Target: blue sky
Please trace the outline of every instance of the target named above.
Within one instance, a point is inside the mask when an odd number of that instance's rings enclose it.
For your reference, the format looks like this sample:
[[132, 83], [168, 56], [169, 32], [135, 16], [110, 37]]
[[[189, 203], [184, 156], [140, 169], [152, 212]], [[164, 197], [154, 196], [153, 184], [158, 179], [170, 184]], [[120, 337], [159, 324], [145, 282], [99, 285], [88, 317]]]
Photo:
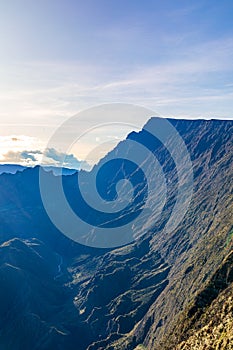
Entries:
[[[56, 128], [69, 117], [81, 110], [97, 104], [118, 102], [138, 104], [154, 110], [158, 115], [180, 118], [233, 118], [233, 1], [181, 1], [93, 0], [82, 1], [76, 0], [42, 0], [38, 1], [14, 0], [8, 1], [0, 0], [0, 119], [2, 140], [0, 154], [18, 152], [41, 150]], [[2, 162], [11, 161], [6, 157], [1, 157]], [[113, 137], [123, 137], [120, 132]], [[140, 126], [147, 120], [139, 120]], [[80, 154], [75, 154], [79, 159], [84, 157]], [[19, 139], [20, 143], [11, 139]]]

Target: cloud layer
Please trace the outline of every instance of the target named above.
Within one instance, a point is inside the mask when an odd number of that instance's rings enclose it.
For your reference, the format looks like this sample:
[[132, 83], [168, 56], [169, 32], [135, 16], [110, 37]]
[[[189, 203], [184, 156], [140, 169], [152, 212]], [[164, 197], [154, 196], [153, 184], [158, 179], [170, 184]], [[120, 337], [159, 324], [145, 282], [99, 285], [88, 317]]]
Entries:
[[62, 152], [59, 152], [53, 148], [48, 148], [43, 152], [39, 150], [33, 150], [13, 151], [11, 150], [2, 155], [1, 163], [9, 164], [8, 163], [14, 164], [18, 164], [32, 166], [40, 164], [47, 166], [55, 166], [60, 167], [60, 166], [68, 168], [80, 170], [81, 169], [89, 170], [91, 168], [87, 162], [78, 160], [73, 154], [66, 154]]

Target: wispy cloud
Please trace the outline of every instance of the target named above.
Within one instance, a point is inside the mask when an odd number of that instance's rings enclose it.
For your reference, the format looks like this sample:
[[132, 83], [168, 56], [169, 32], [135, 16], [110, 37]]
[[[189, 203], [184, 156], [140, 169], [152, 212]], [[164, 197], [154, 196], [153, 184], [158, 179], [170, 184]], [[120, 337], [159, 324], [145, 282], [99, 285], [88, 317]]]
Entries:
[[49, 148], [44, 151], [44, 164], [49, 165], [61, 166], [70, 168], [75, 169], [81, 169], [90, 170], [90, 165], [85, 161], [81, 161], [76, 158], [73, 154], [68, 154], [61, 152], [58, 151], [53, 148]]
[[[39, 164], [44, 165], [50, 166], [65, 167], [75, 169], [83, 169], [88, 170], [92, 167], [85, 161], [79, 160], [74, 154], [61, 152], [53, 148], [47, 148], [43, 149], [42, 144], [39, 142], [35, 143], [33, 138], [30, 138], [22, 135], [18, 137], [10, 135], [12, 136], [1, 137], [0, 159], [0, 163], [7, 164], [18, 164], [28, 166], [34, 166]], [[34, 147], [32, 150], [24, 147], [27, 145], [25, 141], [28, 141], [28, 146]], [[41, 149], [36, 148], [36, 146], [41, 146]]]
[[[200, 90], [206, 94], [208, 87], [217, 88], [222, 75], [233, 71], [233, 38], [224, 38], [222, 39], [214, 40], [203, 42], [199, 44], [181, 47], [178, 54], [177, 52], [172, 52], [167, 57], [165, 63], [143, 64], [139, 66], [135, 64], [131, 66], [125, 65], [120, 72], [112, 65], [99, 66], [97, 71], [92, 74], [93, 68], [86, 75], [82, 72], [88, 72], [89, 66], [85, 67], [78, 63], [65, 64], [39, 63], [31, 64], [29, 72], [31, 76], [35, 75], [40, 72], [40, 81], [34, 81], [38, 87], [25, 89], [16, 89], [12, 96], [20, 100], [27, 101], [26, 106], [29, 113], [36, 112], [32, 115], [60, 114], [75, 113], [81, 108], [90, 105], [90, 103], [99, 103], [111, 100], [114, 102], [121, 102], [121, 99], [130, 100], [135, 99], [135, 103], [156, 95], [165, 99], [171, 95], [175, 99], [178, 90], [184, 87], [186, 91], [191, 91], [195, 94], [196, 90]], [[49, 79], [50, 83], [46, 84]], [[41, 85], [40, 89], [37, 85]]]
[[11, 151], [11, 150], [2, 155], [1, 163], [5, 163], [9, 164], [10, 163], [14, 164], [29, 165], [36, 165], [38, 162], [38, 158], [36, 157], [42, 155], [41, 151], [37, 150], [38, 151], [25, 151], [27, 150], [21, 151]]
[[[0, 153], [5, 155], [4, 161], [9, 160], [14, 162], [33, 163], [40, 160], [41, 155], [30, 151], [43, 150], [56, 128], [69, 117], [81, 110], [96, 104], [118, 102], [138, 104], [152, 109], [159, 115], [174, 117], [232, 118], [233, 102], [233, 87], [232, 83], [233, 69], [233, 38], [225, 37], [187, 44], [188, 32], [187, 38], [179, 40], [179, 36], [173, 35], [173, 48], [178, 44], [177, 48], [166, 54], [166, 58], [162, 60], [153, 60], [139, 64], [138, 62], [130, 64], [126, 62], [119, 68], [113, 62], [93, 64], [73, 61], [56, 62], [50, 61], [26, 62], [11, 67], [9, 83], [5, 84], [4, 79], [0, 82], [0, 121], [2, 133], [13, 133], [6, 139], [0, 138]], [[68, 158], [66, 166], [78, 168], [80, 164], [78, 153], [74, 153], [73, 157]], [[46, 159], [54, 164], [59, 161], [63, 156], [50, 151], [51, 158]], [[37, 135], [37, 138], [29, 138], [17, 136], [22, 134]]]

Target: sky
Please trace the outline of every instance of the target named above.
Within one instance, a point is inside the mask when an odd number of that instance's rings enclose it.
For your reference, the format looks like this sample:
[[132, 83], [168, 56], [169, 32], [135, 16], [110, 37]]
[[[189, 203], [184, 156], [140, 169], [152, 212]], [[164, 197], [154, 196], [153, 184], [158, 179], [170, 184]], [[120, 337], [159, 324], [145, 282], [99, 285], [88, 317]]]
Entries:
[[[233, 2], [229, 0], [198, 0], [194, 1], [174, 0], [43, 0], [38, 1], [24, 0], [0, 0], [0, 122], [1, 126], [0, 139], [0, 162], [32, 165], [42, 161], [57, 165], [64, 155], [63, 140], [55, 147], [47, 147], [50, 136], [69, 118], [81, 111], [96, 105], [118, 103], [136, 104], [153, 110], [156, 114], [164, 117], [185, 118], [210, 118], [233, 119]], [[128, 125], [127, 127], [104, 127], [86, 134], [86, 138], [76, 147], [70, 148], [66, 165], [72, 167], [86, 164], [85, 159], [93, 147], [107, 139], [117, 142], [124, 137], [133, 127]], [[139, 120], [132, 119], [132, 125], [139, 127], [146, 123], [147, 116]], [[83, 119], [81, 128], [85, 131], [86, 125]], [[93, 116], [93, 120], [98, 124], [98, 119]], [[114, 121], [109, 116], [109, 122]]]

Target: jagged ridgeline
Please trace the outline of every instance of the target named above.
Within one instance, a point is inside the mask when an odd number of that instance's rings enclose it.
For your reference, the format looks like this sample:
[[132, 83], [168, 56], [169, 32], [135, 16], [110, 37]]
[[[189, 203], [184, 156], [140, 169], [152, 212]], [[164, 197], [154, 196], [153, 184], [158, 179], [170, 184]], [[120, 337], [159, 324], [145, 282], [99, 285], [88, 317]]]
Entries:
[[[156, 221], [153, 212], [147, 218], [147, 226], [143, 226], [144, 234], [135, 241], [122, 247], [111, 249], [92, 248], [72, 241], [58, 230], [50, 220], [42, 203], [39, 185], [39, 168], [26, 169], [15, 174], [1, 174], [0, 179], [0, 283], [0, 349], [15, 350], [27, 349], [98, 350], [136, 350], [204, 349], [208, 346], [213, 349], [231, 349], [233, 345], [233, 322], [232, 311], [233, 289], [233, 232], [232, 217], [233, 121], [203, 120], [169, 120], [184, 140], [192, 162], [193, 176], [193, 197], [185, 215], [176, 228], [165, 234], [164, 228], [176, 203], [177, 189], [177, 171], [172, 158], [161, 143], [156, 141], [143, 130], [138, 133], [131, 133], [128, 138], [141, 144], [153, 151], [162, 167], [167, 183], [166, 203], [161, 212], [161, 220]], [[149, 193], [142, 173], [133, 168], [133, 163], [123, 170], [130, 170], [135, 175], [130, 180], [140, 184], [136, 192], [136, 207], [129, 206], [122, 217], [113, 216], [111, 221], [90, 212], [81, 200], [77, 187], [77, 174], [63, 176], [64, 191], [74, 212], [97, 225], [109, 228], [124, 225], [125, 218], [132, 220], [141, 211]], [[110, 179], [120, 180], [124, 174], [111, 167], [101, 174], [99, 185], [100, 194], [113, 202], [117, 194]], [[123, 141], [112, 152], [116, 155], [121, 147], [128, 154], [127, 143]], [[82, 180], [88, 183], [91, 173], [82, 172]], [[153, 174], [153, 162], [145, 162], [144, 166]], [[58, 181], [52, 172], [46, 172], [49, 181]], [[107, 183], [110, 192], [103, 190]], [[153, 118], [148, 122], [153, 129]]]

